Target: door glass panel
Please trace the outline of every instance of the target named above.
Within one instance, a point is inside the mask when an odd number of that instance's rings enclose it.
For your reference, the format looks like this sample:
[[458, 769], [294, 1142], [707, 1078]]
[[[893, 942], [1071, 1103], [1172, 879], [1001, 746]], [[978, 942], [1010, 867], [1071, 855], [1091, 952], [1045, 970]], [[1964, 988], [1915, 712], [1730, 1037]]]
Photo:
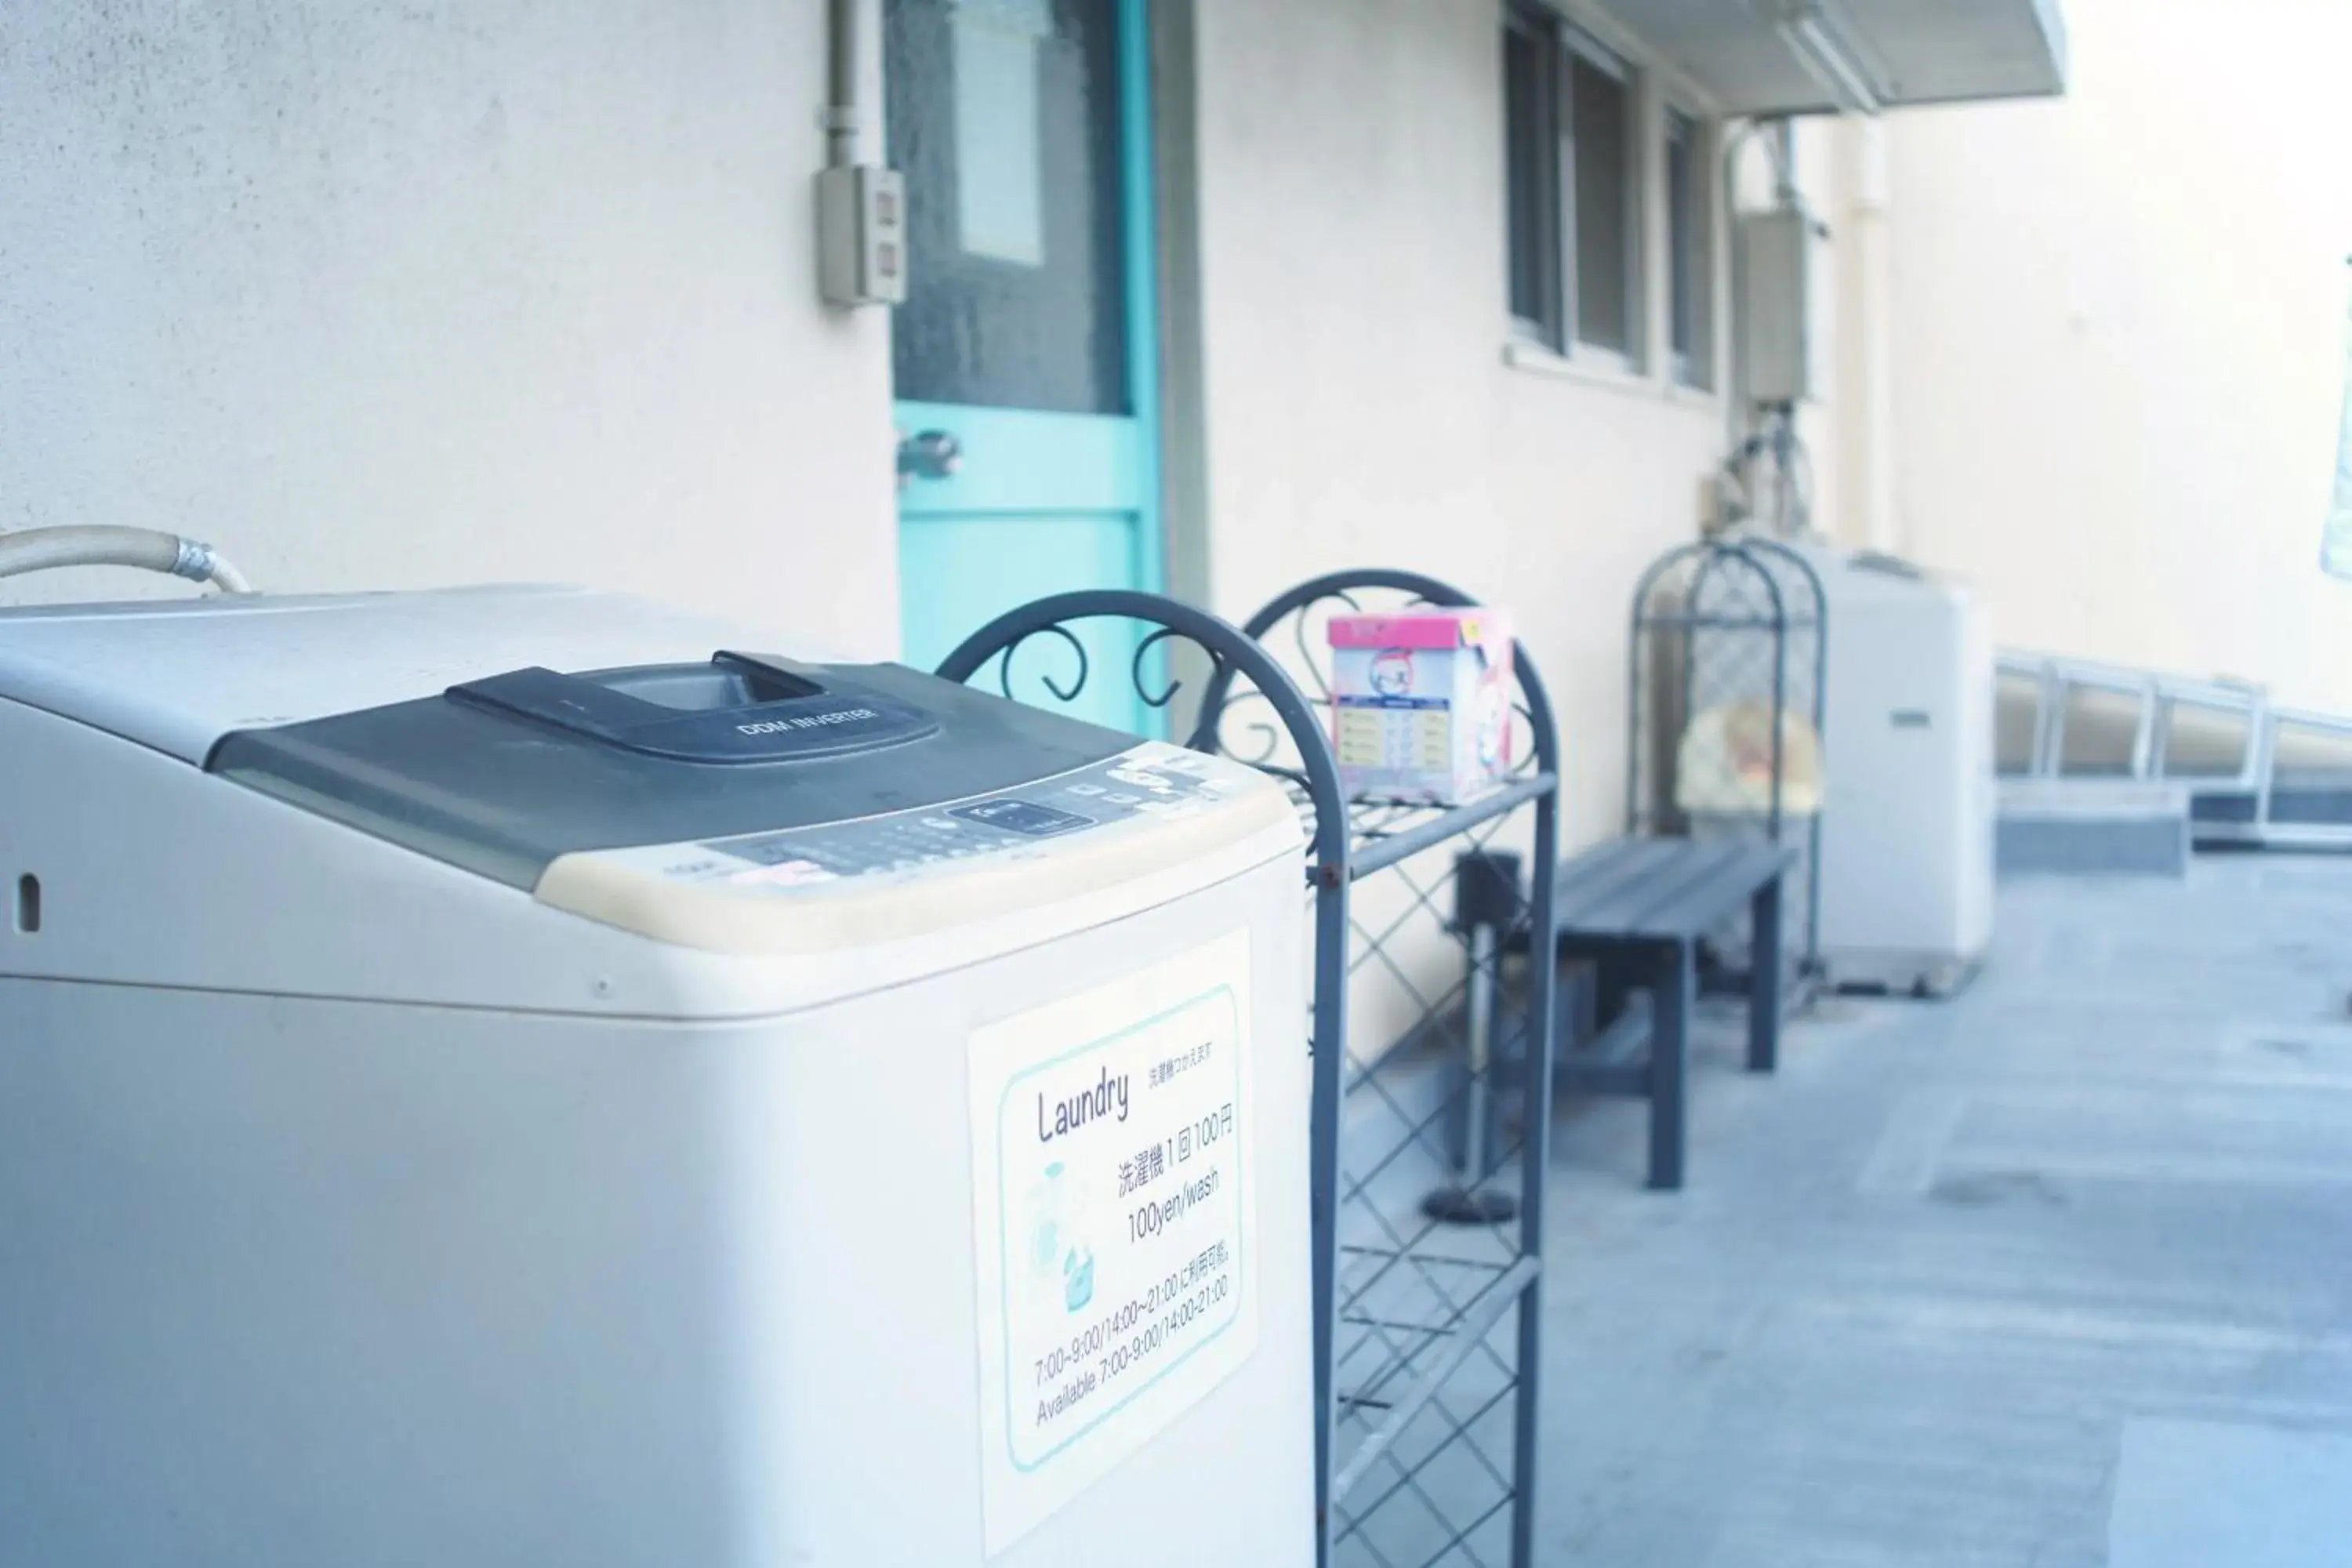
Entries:
[[1129, 413], [1123, 292], [1116, 0], [889, 0], [885, 9], [889, 157], [907, 177], [910, 297], [894, 311], [894, 386], [900, 400], [1100, 414]]

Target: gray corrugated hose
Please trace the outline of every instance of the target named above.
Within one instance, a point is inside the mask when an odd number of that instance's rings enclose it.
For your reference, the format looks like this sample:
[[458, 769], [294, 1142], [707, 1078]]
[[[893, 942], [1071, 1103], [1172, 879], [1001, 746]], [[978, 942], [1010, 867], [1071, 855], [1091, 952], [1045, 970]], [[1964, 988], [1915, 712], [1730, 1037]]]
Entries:
[[163, 531], [117, 526], [65, 526], [0, 534], [0, 578], [37, 571], [71, 566], [114, 565], [139, 568], [214, 584], [225, 593], [246, 594], [254, 591], [243, 574], [203, 542]]

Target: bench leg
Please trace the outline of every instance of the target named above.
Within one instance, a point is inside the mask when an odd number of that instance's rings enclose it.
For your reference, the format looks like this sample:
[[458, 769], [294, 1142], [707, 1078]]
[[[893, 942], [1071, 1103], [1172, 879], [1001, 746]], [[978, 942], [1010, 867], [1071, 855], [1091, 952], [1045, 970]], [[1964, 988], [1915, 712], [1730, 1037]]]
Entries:
[[1754, 1072], [1771, 1072], [1777, 1069], [1778, 1038], [1781, 1017], [1782, 953], [1782, 878], [1773, 878], [1755, 893], [1752, 901], [1748, 1068]]
[[1696, 944], [1676, 942], [1663, 953], [1654, 994], [1654, 1009], [1650, 1063], [1650, 1188], [1677, 1191], [1684, 1184], [1686, 1117], [1687, 1042], [1689, 1020], [1694, 1010], [1696, 987]]
[[1565, 1057], [1587, 1046], [1598, 1029], [1598, 997], [1601, 967], [1598, 959], [1569, 949], [1564, 945], [1556, 969], [1554, 1014], [1556, 1057]]

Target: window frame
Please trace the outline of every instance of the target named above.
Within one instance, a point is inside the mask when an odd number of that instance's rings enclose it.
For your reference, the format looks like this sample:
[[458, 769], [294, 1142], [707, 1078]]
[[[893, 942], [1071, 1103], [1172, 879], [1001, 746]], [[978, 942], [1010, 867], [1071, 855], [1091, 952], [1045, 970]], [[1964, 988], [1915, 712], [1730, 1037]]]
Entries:
[[[1504, 77], [1507, 308], [1516, 338], [1560, 353], [1566, 341], [1564, 250], [1562, 243], [1569, 219], [1564, 204], [1560, 80], [1564, 67], [1557, 15], [1533, 0], [1507, 0], [1504, 17]], [[1517, 124], [1510, 98], [1508, 51], [1516, 39], [1532, 50], [1534, 102], [1525, 107], [1531, 125]], [[1534, 168], [1530, 184], [1535, 210], [1520, 216], [1510, 209], [1521, 195], [1516, 188], [1515, 145], [1523, 135], [1530, 141], [1526, 153]], [[1520, 245], [1533, 247], [1528, 261], [1537, 295], [1535, 315], [1523, 312], [1516, 294]]]
[[[1504, 8], [1504, 81], [1507, 307], [1514, 337], [1578, 363], [1632, 375], [1642, 374], [1651, 356], [1645, 222], [1649, 209], [1645, 79], [1643, 68], [1540, 0], [1507, 0]], [[1620, 216], [1624, 310], [1622, 349], [1582, 335], [1578, 216], [1577, 142], [1574, 132], [1574, 67], [1578, 63], [1613, 82], [1622, 93], [1621, 177], [1625, 208]], [[1508, 52], [1515, 43], [1535, 45], [1535, 98], [1522, 126], [1511, 105]], [[1524, 137], [1534, 165], [1535, 212], [1517, 214], [1517, 158]], [[1536, 281], [1538, 312], [1521, 310], [1517, 281], [1523, 258]], [[1521, 246], [1532, 245], [1534, 255], [1522, 258]]]
[[[1665, 368], [1674, 385], [1711, 394], [1717, 381], [1716, 296], [1717, 193], [1715, 169], [1717, 157], [1717, 133], [1710, 117], [1670, 96], [1663, 100], [1660, 133], [1660, 184], [1664, 218], [1665, 321], [1663, 345]], [[1676, 204], [1672, 163], [1678, 140], [1687, 159], [1687, 187]], [[1678, 270], [1687, 297], [1675, 299]], [[1688, 225], [1685, 233], [1675, 232], [1678, 217]], [[1676, 308], [1687, 304], [1687, 321]]]
[[[1570, 355], [1631, 374], [1639, 374], [1646, 358], [1647, 333], [1642, 226], [1647, 171], [1642, 121], [1643, 83], [1635, 66], [1565, 19], [1558, 26], [1562, 53], [1562, 166], [1564, 185], [1562, 244], [1565, 336]], [[1574, 61], [1613, 81], [1621, 94], [1620, 177], [1625, 198], [1618, 217], [1622, 240], [1618, 260], [1622, 269], [1623, 346], [1606, 344], [1581, 336], [1580, 328], [1582, 274], [1578, 265], [1577, 148], [1574, 134]]]

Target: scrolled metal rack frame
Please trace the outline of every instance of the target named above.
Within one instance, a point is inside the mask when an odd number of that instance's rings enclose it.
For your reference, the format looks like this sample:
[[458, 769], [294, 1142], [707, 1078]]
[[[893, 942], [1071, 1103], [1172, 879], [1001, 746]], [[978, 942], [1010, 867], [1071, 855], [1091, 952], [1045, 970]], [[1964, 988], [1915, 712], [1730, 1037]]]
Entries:
[[[1365, 569], [1322, 575], [1272, 599], [1240, 626], [1165, 596], [1127, 590], [1082, 591], [1046, 597], [997, 616], [952, 650], [936, 672], [961, 684], [997, 663], [999, 689], [1013, 695], [1015, 658], [1032, 638], [1058, 638], [1076, 661], [1066, 679], [1036, 677], [1055, 700], [1072, 702], [1097, 671], [1070, 622], [1115, 617], [1150, 627], [1126, 662], [1137, 699], [1153, 710], [1171, 710], [1183, 683], [1159, 671], [1154, 655], [1181, 639], [1205, 657], [1210, 672], [1183, 745], [1245, 763], [1286, 781], [1307, 822], [1306, 880], [1314, 900], [1315, 980], [1310, 1021], [1313, 1080], [1310, 1137], [1318, 1563], [1333, 1564], [1359, 1537], [1373, 1562], [1391, 1562], [1365, 1534], [1369, 1519], [1397, 1498], [1416, 1495], [1449, 1534], [1429, 1561], [1479, 1561], [1471, 1535], [1509, 1506], [1510, 1563], [1522, 1568], [1534, 1562], [1544, 1178], [1549, 1160], [1553, 965], [1530, 963], [1519, 1003], [1522, 1116], [1509, 1259], [1462, 1300], [1430, 1281], [1450, 1317], [1401, 1351], [1384, 1340], [1375, 1399], [1349, 1398], [1349, 1411], [1374, 1410], [1382, 1415], [1342, 1455], [1338, 1373], [1342, 1211], [1369, 1206], [1366, 1176], [1350, 1184], [1341, 1163], [1346, 1102], [1353, 1089], [1379, 1086], [1381, 1059], [1356, 1064], [1347, 1049], [1349, 977], [1359, 935], [1375, 949], [1384, 938], [1353, 925], [1349, 893], [1357, 881], [1469, 835], [1475, 848], [1515, 812], [1536, 815], [1528, 889], [1514, 908], [1538, 954], [1551, 951], [1553, 873], [1559, 852], [1559, 741], [1543, 681], [1521, 647], [1513, 659], [1518, 710], [1533, 745], [1511, 778], [1486, 795], [1451, 809], [1351, 808], [1343, 792], [1328, 728], [1328, 685], [1306, 639], [1303, 614], [1328, 600], [1352, 605], [1360, 594], [1387, 590], [1432, 605], [1467, 608], [1477, 602], [1452, 585], [1413, 573]], [[1491, 1462], [1440, 1395], [1480, 1349], [1501, 1366], [1491, 1340], [1515, 1308], [1517, 1313], [1507, 1391], [1515, 1400], [1508, 1477]], [[1467, 1523], [1448, 1516], [1423, 1479], [1441, 1453], [1458, 1445], [1473, 1453], [1503, 1498]], [[1292, 616], [1303, 617], [1293, 637], [1319, 690], [1307, 694], [1266, 647], [1266, 637]], [[1397, 1451], [1398, 1437], [1424, 1414], [1453, 1429], [1431, 1451], [1409, 1461]], [[1383, 1463], [1395, 1476], [1373, 1501], [1350, 1515], [1343, 1506], [1350, 1491]], [[1236, 707], [1263, 702], [1272, 716], [1244, 726], [1259, 738], [1254, 755], [1233, 745]], [[1396, 1247], [1384, 1270], [1423, 1269], [1408, 1238], [1380, 1220]], [[1499, 945], [1483, 959], [1490, 981], [1499, 977]], [[1433, 910], [1427, 891], [1407, 877], [1418, 904]], [[1286, 736], [1297, 764], [1278, 761]], [[1491, 1173], [1465, 1171], [1473, 1185]]]
[[[1654, 560], [1638, 579], [1632, 595], [1628, 634], [1626, 831], [1637, 837], [1668, 827], [1671, 812], [1657, 797], [1662, 766], [1654, 750], [1664, 740], [1655, 711], [1658, 640], [1680, 638], [1680, 722], [1692, 721], [1698, 639], [1704, 633], [1760, 633], [1770, 639], [1770, 784], [1763, 828], [1771, 842], [1783, 842], [1789, 826], [1783, 800], [1787, 771], [1781, 719], [1800, 696], [1825, 765], [1830, 739], [1827, 721], [1828, 603], [1820, 574], [1801, 552], [1767, 535], [1733, 533], [1676, 545]], [[1801, 981], [1818, 978], [1822, 801], [1802, 822], [1803, 944], [1795, 965]], [[1712, 615], [1696, 607], [1711, 575], [1736, 568], [1761, 585], [1766, 614]], [[1791, 691], [1790, 646], [1794, 634], [1810, 634], [1811, 670], [1801, 691]], [[1654, 605], [1673, 574], [1688, 571], [1684, 608], [1662, 611]], [[1803, 586], [1810, 605], [1791, 605], [1783, 595], [1774, 563]], [[1810, 991], [1801, 984], [1789, 995], [1800, 1006]]]
[[[1548, 1169], [1555, 965], [1528, 963], [1521, 1008], [1521, 1125], [1514, 1258], [1461, 1309], [1444, 1353], [1419, 1373], [1347, 1455], [1339, 1454], [1338, 1333], [1347, 1309], [1338, 1279], [1341, 1242], [1336, 1208], [1362, 1192], [1342, 1169], [1344, 1105], [1352, 1089], [1377, 1086], [1381, 1058], [1349, 1074], [1348, 1050], [1316, 1050], [1314, 1183], [1318, 1200], [1316, 1270], [1318, 1507], [1325, 1563], [1381, 1508], [1409, 1487], [1433, 1512], [1442, 1506], [1419, 1486], [1415, 1473], [1391, 1457], [1391, 1445], [1516, 1307], [1515, 1343], [1507, 1392], [1514, 1401], [1510, 1472], [1502, 1504], [1511, 1510], [1509, 1563], [1522, 1568], [1536, 1561], [1536, 1506], [1541, 1491], [1538, 1451], [1545, 1178]], [[1560, 752], [1553, 711], [1542, 678], [1522, 642], [1513, 655], [1517, 713], [1532, 743], [1505, 784], [1462, 805], [1420, 813], [1362, 807], [1348, 817], [1348, 851], [1336, 879], [1318, 892], [1316, 1039], [1345, 1042], [1351, 952], [1359, 938], [1376, 948], [1385, 934], [1358, 930], [1348, 907], [1350, 885], [1436, 847], [1496, 827], [1516, 812], [1532, 810], [1536, 831], [1519, 915], [1528, 922], [1529, 953], [1549, 954], [1557, 947], [1553, 894], [1559, 854]], [[1307, 700], [1328, 710], [1330, 684], [1307, 637], [1307, 616], [1320, 604], [1362, 608], [1360, 595], [1383, 591], [1437, 607], [1473, 608], [1481, 601], [1451, 584], [1406, 570], [1371, 568], [1339, 571], [1305, 582], [1271, 599], [1243, 623], [1242, 631], [1261, 647], [1294, 616], [1291, 640], [1318, 689]], [[1349, 1491], [1385, 1457], [1399, 1479], [1350, 1520], [1340, 1517]], [[1478, 1560], [1464, 1540], [1479, 1522], [1456, 1521], [1453, 1534], [1428, 1561]], [[1221, 717], [1227, 700], [1224, 683], [1213, 676], [1203, 712]], [[1440, 1408], [1456, 1440], [1468, 1444], [1468, 1432]], [[1314, 739], [1328, 749], [1330, 731], [1318, 724]]]

